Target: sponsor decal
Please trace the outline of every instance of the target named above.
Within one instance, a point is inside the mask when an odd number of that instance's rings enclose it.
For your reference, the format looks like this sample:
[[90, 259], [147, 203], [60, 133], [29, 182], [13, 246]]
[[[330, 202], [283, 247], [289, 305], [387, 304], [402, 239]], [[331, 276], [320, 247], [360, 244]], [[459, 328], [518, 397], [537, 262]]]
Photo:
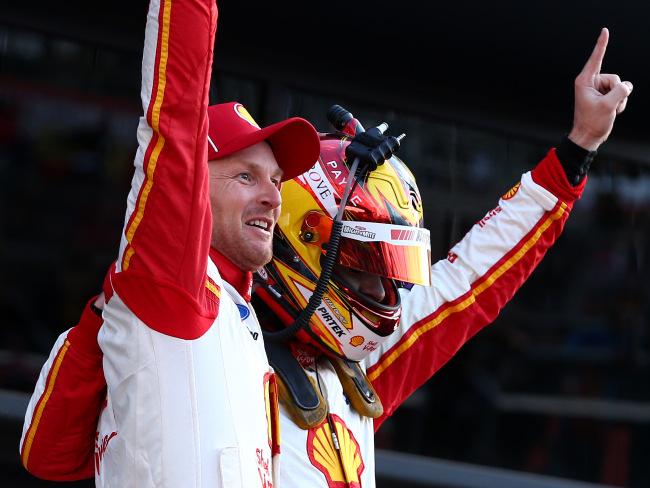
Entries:
[[379, 241], [384, 242], [393, 246], [405, 246], [403, 247], [415, 246], [425, 249], [430, 250], [430, 232], [425, 228], [373, 222], [353, 221], [343, 221], [342, 235], [347, 238], [359, 241], [374, 242]]
[[347, 333], [346, 329], [342, 327], [328, 310], [326, 307], [322, 306], [317, 309], [319, 315], [325, 324], [335, 333], [337, 337], [341, 337]]
[[482, 228], [485, 227], [485, 226], [490, 219], [498, 214], [502, 211], [502, 207], [498, 206], [497, 207], [487, 213], [485, 217], [484, 217], [479, 221], [477, 223], [478, 226]]
[[113, 437], [117, 436], [117, 432], [112, 432], [109, 434], [103, 436], [101, 442], [99, 440], [99, 432], [96, 432], [95, 441], [95, 450], [94, 454], [95, 468], [96, 473], [100, 475], [101, 467], [101, 463], [108, 446], [108, 444]]
[[266, 268], [262, 267], [257, 272], [258, 274], [263, 280], [267, 280], [268, 278], [268, 274], [266, 270]]
[[425, 229], [415, 228], [410, 229], [391, 229], [391, 240], [398, 241], [414, 241], [419, 243], [428, 244], [430, 243], [429, 233]]
[[350, 201], [348, 202], [357, 207], [362, 203], [361, 201], [361, 197], [358, 195], [354, 195], [348, 200]]
[[[337, 160], [332, 160], [324, 164], [328, 167], [331, 175], [334, 177], [335, 181], [338, 185], [345, 186], [347, 182], [346, 178], [342, 177], [344, 172], [342, 165], [341, 166]], [[345, 173], [350, 173], [346, 166]]]
[[292, 340], [289, 344], [293, 355], [299, 363], [304, 369], [309, 369], [313, 370], [315, 367], [315, 359], [314, 354], [309, 352], [298, 343]]
[[273, 486], [271, 471], [270, 465], [271, 466], [270, 460], [265, 455], [263, 449], [256, 449], [256, 453], [258, 465], [258, 472], [260, 479], [260, 488], [273, 488], [274, 484]]
[[520, 181], [501, 197], [504, 200], [508, 200], [514, 197], [515, 195], [518, 191], [521, 185]]
[[260, 129], [259, 125], [256, 122], [244, 106], [239, 103], [236, 103], [233, 108], [234, 108], [235, 112], [239, 117], [247, 122], [252, 126], [258, 129]]
[[[307, 286], [315, 286], [303, 277], [279, 262], [278, 267], [283, 277], [284, 282], [289, 288], [293, 290], [299, 301], [301, 306], [304, 307], [307, 305], [309, 297], [313, 294], [313, 290]], [[312, 329], [326, 345], [335, 351], [342, 353], [341, 345], [336, 339], [332, 332], [322, 319], [321, 320], [312, 320]], [[317, 309], [317, 315], [320, 319], [320, 314]], [[330, 316], [330, 319], [335, 321], [333, 317]]]
[[237, 304], [237, 307], [239, 311], [240, 317], [242, 321], [247, 319], [250, 315], [250, 310], [245, 305], [241, 304]]
[[447, 260], [453, 264], [458, 257], [458, 255], [453, 252], [450, 251], [447, 256]]
[[313, 192], [319, 200], [323, 208], [328, 212], [331, 217], [335, 216], [338, 208], [334, 196], [334, 190], [326, 175], [321, 167], [319, 161], [300, 178], [305, 180]]
[[341, 323], [346, 326], [346, 328], [350, 329], [350, 327], [348, 327], [348, 322], [344, 317], [342, 314], [329, 297], [326, 296], [322, 298], [327, 304], [331, 310], [332, 312]]
[[353, 347], [357, 347], [363, 344], [365, 340], [364, 340], [363, 336], [362, 336], [356, 335], [358, 336], [354, 336], [350, 339], [349, 344], [353, 346]]
[[356, 235], [370, 240], [375, 239], [376, 233], [368, 230], [364, 227], [360, 225], [353, 225], [355, 226], [348, 225], [344, 225], [342, 232], [343, 234]]
[[368, 342], [363, 348], [364, 351], [368, 351], [371, 352], [377, 349], [378, 345], [379, 345], [378, 342], [374, 341], [370, 340], [372, 341], [368, 341]]
[[[358, 442], [343, 420], [335, 414], [330, 414], [331, 423], [326, 419], [319, 425], [309, 430], [307, 441], [307, 450], [310, 461], [325, 477], [328, 488], [361, 488], [361, 476], [365, 468]], [[334, 427], [335, 431], [333, 435], [330, 425]]]

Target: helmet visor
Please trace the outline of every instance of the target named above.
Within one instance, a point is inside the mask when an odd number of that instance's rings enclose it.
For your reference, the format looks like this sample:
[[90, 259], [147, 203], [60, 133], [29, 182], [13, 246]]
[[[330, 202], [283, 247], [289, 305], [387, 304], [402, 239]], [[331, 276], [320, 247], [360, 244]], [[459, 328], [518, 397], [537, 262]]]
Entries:
[[400, 281], [427, 286], [431, 285], [431, 259], [430, 234], [428, 230], [423, 228], [370, 222], [344, 221], [340, 249], [339, 261], [341, 265], [383, 276]]

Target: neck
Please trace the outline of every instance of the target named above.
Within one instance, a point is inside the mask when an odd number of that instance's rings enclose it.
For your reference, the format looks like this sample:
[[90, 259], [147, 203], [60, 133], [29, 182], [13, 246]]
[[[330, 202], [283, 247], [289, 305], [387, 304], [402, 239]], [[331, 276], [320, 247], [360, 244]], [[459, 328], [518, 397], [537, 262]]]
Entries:
[[248, 302], [251, 300], [252, 274], [250, 271], [243, 271], [238, 267], [229, 259], [213, 247], [210, 248], [210, 257], [216, 265], [222, 278], [237, 290], [242, 297]]

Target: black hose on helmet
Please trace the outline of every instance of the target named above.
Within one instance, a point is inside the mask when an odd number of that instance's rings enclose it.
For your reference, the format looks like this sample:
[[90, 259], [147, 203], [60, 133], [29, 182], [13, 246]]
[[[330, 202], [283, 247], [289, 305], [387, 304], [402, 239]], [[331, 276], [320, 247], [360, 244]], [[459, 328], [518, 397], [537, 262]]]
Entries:
[[[372, 128], [365, 132], [360, 122], [354, 118], [350, 112], [338, 105], [333, 105], [328, 112], [328, 119], [337, 130], [353, 129], [358, 135], [354, 138], [364, 135], [355, 147], [350, 151], [346, 151], [348, 157], [353, 156], [354, 160], [350, 170], [351, 177], [346, 184], [337, 214], [333, 221], [330, 238], [322, 264], [321, 272], [314, 291], [310, 297], [306, 306], [291, 325], [281, 331], [263, 331], [265, 340], [278, 341], [288, 340], [301, 330], [307, 328], [311, 319], [321, 302], [323, 297], [329, 286], [329, 282], [338, 258], [343, 226], [343, 214], [351, 194], [358, 181], [397, 151], [404, 134], [397, 138], [390, 136], [384, 138], [383, 133], [387, 128], [387, 123]], [[363, 157], [363, 166], [359, 165]], [[354, 139], [348, 148], [354, 144]]]

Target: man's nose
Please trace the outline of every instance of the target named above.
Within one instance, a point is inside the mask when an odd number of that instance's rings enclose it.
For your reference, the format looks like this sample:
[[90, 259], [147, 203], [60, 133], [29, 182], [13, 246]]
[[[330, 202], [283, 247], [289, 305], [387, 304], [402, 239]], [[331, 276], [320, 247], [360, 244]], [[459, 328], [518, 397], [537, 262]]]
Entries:
[[265, 183], [260, 195], [260, 200], [262, 204], [272, 209], [278, 208], [281, 204], [281, 197], [280, 190], [276, 184], [271, 181]]
[[378, 302], [382, 302], [385, 297], [385, 290], [380, 276], [369, 273], [359, 273], [359, 292], [373, 299]]

